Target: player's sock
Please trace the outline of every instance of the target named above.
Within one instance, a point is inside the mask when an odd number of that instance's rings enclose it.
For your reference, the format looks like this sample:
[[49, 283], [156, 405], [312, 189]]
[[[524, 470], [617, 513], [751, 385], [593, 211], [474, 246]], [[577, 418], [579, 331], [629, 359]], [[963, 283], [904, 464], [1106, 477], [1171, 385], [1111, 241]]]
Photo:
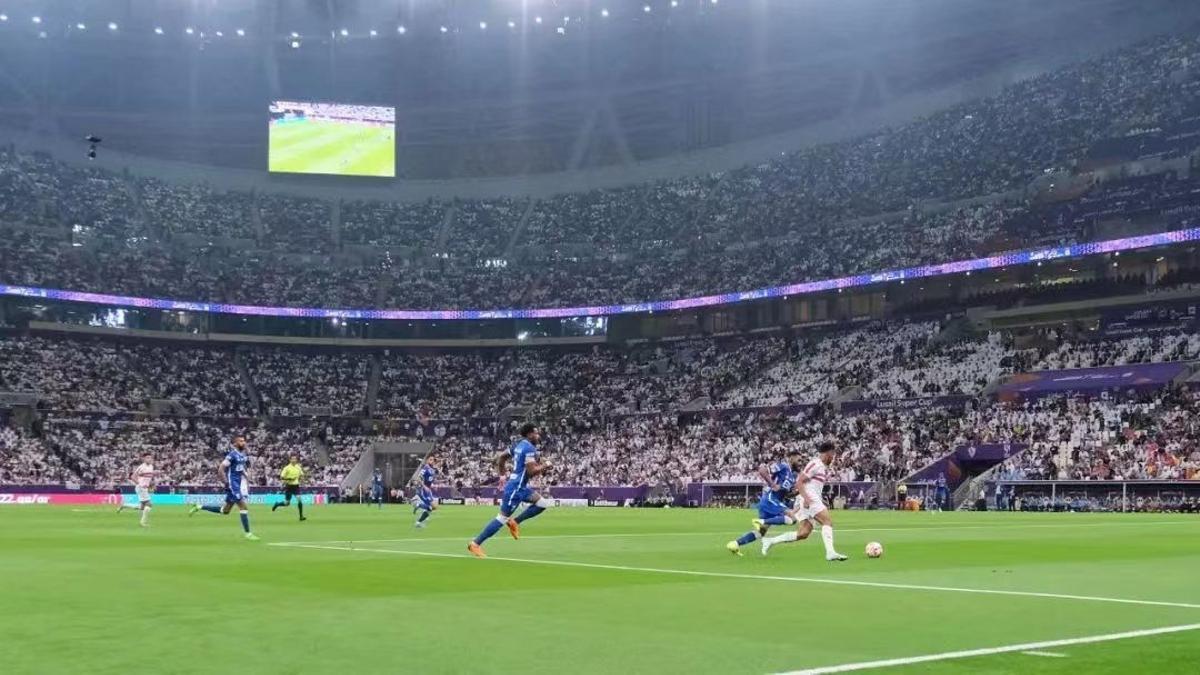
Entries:
[[791, 530], [776, 536], [769, 538], [771, 545], [794, 542], [798, 540], [798, 534], [795, 530]]
[[240, 519], [244, 530], [248, 535], [250, 532], [250, 523], [249, 518], [248, 511], [244, 510], [240, 510]]
[[297, 505], [299, 513], [299, 518], [304, 518], [304, 513], [303, 504], [302, 500], [297, 499]]
[[821, 535], [827, 556], [834, 556], [838, 555], [834, 548], [833, 540], [834, 542], [833, 528], [828, 525], [821, 525]]
[[483, 530], [473, 540], [476, 545], [481, 544], [494, 535], [504, 526], [506, 520], [501, 517], [497, 517], [487, 523]]
[[276, 511], [277, 509], [281, 507], [286, 506], [286, 502], [275, 502], [272, 507], [272, 512]]
[[148, 505], [141, 510], [140, 521], [141, 526], [148, 526], [148, 520], [150, 513], [151, 508]]
[[530, 504], [515, 517], [516, 523], [521, 523], [540, 514], [546, 510], [546, 509], [535, 504]]
[[423, 511], [419, 517], [417, 522], [420, 523], [424, 522], [432, 513], [429, 511]]
[[515, 518], [516, 522], [520, 523], [526, 520], [537, 516], [552, 506], [553, 502], [546, 498], [540, 498], [537, 502], [529, 505]]
[[204, 505], [200, 507], [202, 510], [218, 514], [222, 514], [220, 507], [213, 505]]
[[763, 520], [764, 524], [769, 526], [778, 525], [785, 525], [794, 523], [787, 515], [780, 515]]
[[750, 531], [740, 537], [736, 542], [739, 546], [744, 546], [749, 544], [753, 542], [757, 539], [759, 535], [756, 531]]

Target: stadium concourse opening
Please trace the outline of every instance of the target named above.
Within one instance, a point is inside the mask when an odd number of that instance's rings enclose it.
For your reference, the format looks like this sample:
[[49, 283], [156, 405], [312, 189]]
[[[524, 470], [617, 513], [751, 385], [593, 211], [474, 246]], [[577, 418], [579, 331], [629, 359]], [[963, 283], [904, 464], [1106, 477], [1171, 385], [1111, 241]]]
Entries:
[[[1200, 631], [1200, 434], [1200, 39], [1200, 3], [1069, 0], [1002, 7], [988, 0], [790, 3], [643, 0], [541, 3], [207, 3], [203, 6], [97, 2], [0, 7], [0, 562], [9, 611], [0, 617], [4, 673], [248, 670], [254, 672], [396, 671], [398, 662], [434, 672], [834, 673], [886, 668], [914, 672], [1192, 672]], [[800, 618], [803, 647], [783, 646], [775, 617]]]

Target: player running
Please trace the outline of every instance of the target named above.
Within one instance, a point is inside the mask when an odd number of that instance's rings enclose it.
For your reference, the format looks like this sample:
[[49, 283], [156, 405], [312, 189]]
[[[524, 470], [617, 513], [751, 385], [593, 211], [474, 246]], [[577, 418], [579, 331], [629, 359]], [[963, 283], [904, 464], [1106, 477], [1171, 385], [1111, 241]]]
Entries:
[[235, 503], [239, 508], [240, 519], [246, 540], [258, 540], [259, 538], [251, 532], [247, 505], [248, 487], [246, 476], [249, 460], [244, 452], [246, 444], [244, 436], [236, 436], [233, 440], [233, 446], [228, 452], [218, 468], [218, 474], [225, 487], [225, 504], [221, 507], [210, 505], [194, 505], [189, 512], [189, 516], [202, 510], [227, 516]]
[[736, 540], [727, 543], [726, 548], [735, 555], [742, 556], [741, 547], [751, 543], [760, 537], [764, 537], [772, 525], [794, 525], [795, 521], [789, 513], [794, 507], [794, 492], [802, 455], [799, 450], [788, 451], [785, 461], [760, 466], [758, 471], [765, 484], [758, 506], [758, 517], [752, 521], [753, 529]]
[[301, 493], [301, 486], [306, 474], [299, 461], [298, 455], [292, 453], [289, 457], [289, 463], [280, 471], [280, 479], [284, 488], [284, 501], [275, 503], [272, 507], [272, 513], [279, 508], [290, 506], [293, 497], [295, 497], [299, 514], [299, 520], [302, 522], [307, 520], [303, 512], [303, 503]]
[[823, 501], [822, 491], [828, 477], [828, 470], [836, 455], [836, 448], [832, 442], [823, 442], [819, 447], [817, 456], [812, 459], [799, 474], [798, 479], [802, 504], [797, 506], [790, 514], [799, 524], [797, 529], [772, 537], [762, 539], [762, 554], [767, 555], [772, 546], [806, 539], [814, 529], [813, 522], [819, 523], [827, 561], [844, 561], [848, 558], [834, 550], [834, 538], [832, 521], [829, 511]]
[[[519, 523], [539, 515], [552, 505], [551, 500], [542, 497], [527, 484], [530, 479], [542, 474], [551, 468], [549, 463], [538, 463], [536, 445], [540, 440], [540, 432], [536, 425], [527, 422], [518, 430], [522, 438], [507, 451], [499, 453], [495, 458], [495, 466], [498, 473], [503, 473], [505, 463], [511, 457], [513, 466], [503, 490], [499, 513], [467, 546], [469, 552], [480, 558], [487, 557], [481, 545], [506, 525], [514, 539], [520, 539]], [[515, 519], [512, 514], [523, 501], [529, 504]]]
[[[149, 524], [148, 520], [151, 509], [151, 496], [154, 490], [155, 477], [157, 473], [153, 466], [153, 459], [151, 454], [147, 453], [143, 457], [142, 463], [134, 469], [131, 475], [139, 505], [141, 527], [148, 528]], [[118, 508], [118, 513], [126, 509], [126, 505], [122, 503]]]
[[425, 528], [425, 522], [437, 507], [433, 489], [433, 485], [437, 472], [432, 458], [427, 458], [420, 469], [418, 475], [419, 482], [416, 493], [413, 498], [413, 507], [414, 513], [420, 512], [414, 524], [415, 528]]
[[370, 493], [370, 499], [367, 503], [368, 508], [373, 503], [378, 505], [378, 508], [381, 509], [384, 501], [385, 493], [383, 472], [380, 467], [376, 467], [373, 472]]

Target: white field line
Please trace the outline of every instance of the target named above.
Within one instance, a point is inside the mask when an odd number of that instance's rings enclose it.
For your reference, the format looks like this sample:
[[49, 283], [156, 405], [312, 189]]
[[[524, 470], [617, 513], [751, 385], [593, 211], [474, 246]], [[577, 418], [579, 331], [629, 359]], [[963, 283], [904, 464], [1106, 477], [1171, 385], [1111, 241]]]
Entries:
[[[1141, 526], [1172, 525], [1200, 525], [1200, 518], [1194, 521], [1184, 520], [1113, 523], [1039, 523], [1023, 525], [1012, 524], [984, 525], [892, 527], [884, 528], [835, 528], [835, 533], [860, 532], [909, 532], [966, 530], [981, 529], [1028, 529]], [[734, 536], [731, 530], [716, 531], [582, 534], [554, 535], [523, 535], [521, 539], [541, 540], [607, 538], [674, 537], [713, 536], [719, 535]], [[467, 537], [411, 537], [384, 539], [324, 540], [277, 542], [279, 545], [358, 543], [429, 542], [448, 541], [466, 541]], [[789, 526], [776, 526], [784, 529]]]
[[[863, 581], [841, 579], [760, 575], [628, 566], [568, 561], [489, 556], [489, 560], [538, 565], [689, 576], [803, 583], [893, 589], [1041, 598], [1192, 609], [1200, 609], [1200, 604], [1053, 593], [937, 586]], [[274, 543], [270, 546], [284, 547], [444, 558], [473, 558], [469, 553], [445, 553], [345, 546], [335, 546], [300, 543]]]
[[[916, 664], [1016, 652], [1028, 653], [1047, 648], [1096, 643], [1168, 634], [1189, 631], [1200, 630], [1200, 623], [1149, 629], [1065, 639], [959, 651], [847, 664], [792, 671], [780, 675], [818, 675]], [[1037, 655], [1050, 655], [1050, 653], [1041, 653]]]
[[1053, 658], [1067, 658], [1067, 654], [1056, 652], [1026, 650], [1019, 653], [1026, 655]]

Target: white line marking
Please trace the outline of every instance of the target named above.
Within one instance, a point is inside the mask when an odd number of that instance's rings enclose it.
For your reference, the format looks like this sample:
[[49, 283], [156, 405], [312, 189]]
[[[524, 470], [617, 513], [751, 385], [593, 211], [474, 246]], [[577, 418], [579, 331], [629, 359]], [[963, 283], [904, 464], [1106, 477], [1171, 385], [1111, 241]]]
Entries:
[[1200, 623], [1158, 628], [1031, 643], [942, 653], [839, 665], [792, 671], [780, 675], [817, 675], [915, 664], [1015, 652], [1020, 652], [1072, 645], [1096, 643], [1198, 630]]
[[1042, 657], [1057, 658], [1067, 658], [1068, 655], [1062, 653], [1056, 652], [1026, 650], [1019, 653], [1026, 655]]
[[[863, 581], [841, 579], [758, 575], [661, 568], [639, 567], [569, 561], [488, 556], [488, 560], [541, 565], [706, 577], [822, 584], [892, 589], [930, 591], [1072, 600], [1137, 605], [1200, 609], [1200, 604], [1038, 592], [964, 588]], [[474, 558], [466, 553], [445, 553], [345, 546], [333, 546], [298, 543], [273, 543], [269, 546], [387, 554], [445, 558]]]
[[[995, 529], [1068, 528], [1170, 525], [1199, 525], [1200, 520], [1192, 521], [1176, 520], [1178, 521], [1162, 521], [1114, 523], [1067, 523], [1018, 525], [1014, 524], [984, 525], [893, 527], [889, 528], [835, 528], [837, 533], [860, 532], [912, 532], [954, 530]], [[608, 533], [553, 535], [523, 535], [521, 539], [538, 540], [608, 538], [667, 537], [715, 536], [720, 535], [730, 536], [734, 533], [729, 530], [716, 531], [664, 532], [638, 533]], [[284, 542], [276, 542], [279, 545], [361, 543], [464, 541], [469, 537], [411, 537], [384, 539], [328, 540], [319, 540]]]

